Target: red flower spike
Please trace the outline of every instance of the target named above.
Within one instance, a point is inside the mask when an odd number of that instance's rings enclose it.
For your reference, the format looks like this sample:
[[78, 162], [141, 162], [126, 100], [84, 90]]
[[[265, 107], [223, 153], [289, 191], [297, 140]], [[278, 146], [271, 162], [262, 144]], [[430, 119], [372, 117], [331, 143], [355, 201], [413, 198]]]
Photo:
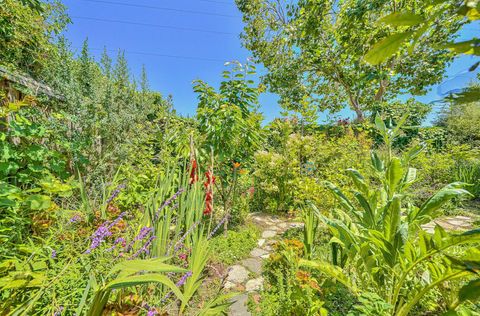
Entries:
[[197, 170], [198, 166], [196, 160], [192, 160], [192, 163], [190, 177], [190, 184], [193, 184], [198, 181], [198, 177]]

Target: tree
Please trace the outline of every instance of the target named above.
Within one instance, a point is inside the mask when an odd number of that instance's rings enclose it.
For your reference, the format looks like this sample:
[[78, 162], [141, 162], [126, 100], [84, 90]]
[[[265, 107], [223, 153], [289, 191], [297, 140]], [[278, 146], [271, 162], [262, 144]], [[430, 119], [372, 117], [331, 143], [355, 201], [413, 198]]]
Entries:
[[442, 79], [445, 66], [452, 60], [452, 56], [447, 50], [437, 50], [438, 46], [453, 38], [461, 23], [447, 14], [438, 16], [439, 26], [409, 54], [403, 50], [383, 64], [375, 66], [370, 65], [364, 62], [365, 55], [379, 38], [383, 38], [392, 32], [392, 28], [385, 25], [379, 25], [375, 22], [382, 16], [405, 9], [417, 9], [423, 1], [418, 0], [398, 1], [372, 0], [361, 1], [353, 0], [338, 1], [330, 0], [303, 0], [288, 3], [280, 0], [236, 0], [237, 5], [243, 14], [243, 19], [246, 24], [242, 37], [245, 47], [252, 51], [255, 61], [262, 63], [270, 72], [263, 78], [272, 92], [277, 93], [281, 96], [281, 105], [287, 109], [300, 109], [307, 103], [316, 106], [321, 110], [337, 111], [348, 105], [356, 114], [358, 120], [363, 120], [366, 112], [377, 102], [407, 93], [417, 95], [426, 93], [427, 87], [438, 82]]
[[0, 6], [0, 64], [34, 75], [38, 74], [55, 51], [52, 41], [65, 27], [70, 21], [65, 12], [64, 6], [58, 2], [47, 3], [36, 0], [3, 0]]
[[[200, 80], [194, 81], [194, 90], [198, 95], [199, 102], [197, 110], [197, 116], [200, 134], [204, 136], [203, 145], [208, 156], [213, 152], [218, 182], [215, 182], [223, 204], [224, 211], [229, 214], [236, 192], [237, 172], [240, 166], [248, 163], [260, 143], [260, 129], [261, 115], [257, 112], [258, 104], [258, 95], [261, 90], [257, 87], [253, 86], [254, 82], [247, 79], [247, 75], [254, 74], [255, 68], [248, 64], [243, 65], [237, 62], [234, 66], [233, 72], [229, 71], [223, 71], [224, 82], [222, 81], [218, 92], [206, 83]], [[227, 227], [227, 220], [224, 227]]]
[[[383, 17], [380, 22], [393, 28], [394, 32], [374, 45], [366, 56], [366, 60], [371, 64], [375, 65], [383, 63], [406, 46], [410, 47], [407, 52], [411, 53], [417, 46], [421, 45], [422, 39], [428, 38], [443, 26], [439, 17], [442, 16], [459, 21], [464, 24], [468, 24], [480, 19], [480, 1], [476, 0], [458, 0], [442, 1], [428, 0], [421, 3], [421, 9], [416, 11], [425, 12], [429, 14], [421, 14], [412, 10], [412, 8], [403, 8], [403, 10]], [[455, 57], [463, 54], [480, 56], [480, 39], [474, 37], [472, 38], [458, 42], [448, 41], [441, 46], [436, 49], [449, 49]], [[457, 89], [448, 96], [449, 101], [459, 104], [474, 102], [480, 98], [480, 87], [477, 85], [472, 85], [466, 88]], [[476, 61], [468, 70], [473, 71], [480, 65], [480, 61]]]

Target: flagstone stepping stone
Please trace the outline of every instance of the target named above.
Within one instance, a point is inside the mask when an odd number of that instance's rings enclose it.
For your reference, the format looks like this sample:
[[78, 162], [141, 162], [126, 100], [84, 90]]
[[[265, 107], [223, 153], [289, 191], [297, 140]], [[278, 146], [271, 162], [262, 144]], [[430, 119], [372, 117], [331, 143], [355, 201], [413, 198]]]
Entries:
[[289, 226], [289, 224], [284, 222], [283, 223], [279, 223], [278, 226], [279, 228], [283, 229], [287, 229]]
[[252, 292], [259, 291], [263, 289], [263, 284], [264, 280], [263, 277], [259, 277], [259, 278], [248, 280], [250, 281], [247, 281], [245, 288], [247, 292]]
[[270, 252], [272, 251], [272, 247], [269, 245], [264, 245], [266, 246], [263, 247], [261, 248], [267, 251]]
[[295, 222], [294, 223], [290, 223], [290, 227], [293, 228], [303, 228], [304, 224], [305, 223]]
[[241, 265], [235, 265], [230, 267], [226, 281], [228, 281], [235, 284], [240, 283], [242, 283], [248, 279], [249, 272], [248, 272], [246, 268]]
[[250, 254], [251, 257], [260, 257], [269, 253], [267, 251], [260, 248], [256, 248], [252, 250]]
[[276, 236], [277, 232], [272, 230], [267, 230], [262, 233], [262, 238], [271, 238]]
[[261, 259], [257, 258], [250, 258], [243, 260], [241, 263], [242, 265], [252, 272], [257, 274], [261, 274], [262, 270], [262, 263]]
[[248, 295], [244, 293], [233, 298], [232, 301], [234, 301], [230, 308], [229, 315], [232, 316], [249, 316], [252, 314], [247, 310]]
[[264, 245], [266, 240], [264, 239], [259, 239], [257, 243], [258, 247], [260, 247]]

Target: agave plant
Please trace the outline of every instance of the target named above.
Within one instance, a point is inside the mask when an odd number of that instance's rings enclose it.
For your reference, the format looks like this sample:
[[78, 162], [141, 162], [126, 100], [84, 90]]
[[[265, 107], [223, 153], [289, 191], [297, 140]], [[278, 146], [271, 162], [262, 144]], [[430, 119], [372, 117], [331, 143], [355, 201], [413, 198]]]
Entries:
[[[387, 149], [383, 160], [376, 152], [372, 152], [371, 161], [373, 171], [372, 184], [357, 171], [352, 169], [347, 171], [354, 185], [351, 199], [332, 183], [325, 183], [326, 187], [333, 193], [338, 202], [338, 209], [333, 210], [331, 217], [324, 216], [313, 204], [313, 210], [320, 221], [327, 225], [332, 235], [332, 263], [307, 260], [302, 260], [301, 265], [315, 269], [342, 283], [356, 293], [367, 291], [379, 294], [383, 300], [391, 306], [391, 315], [406, 316], [425, 294], [434, 288], [448, 281], [461, 279], [468, 280], [478, 275], [478, 268], [480, 264], [478, 253], [473, 247], [468, 250], [469, 257], [458, 255], [459, 249], [466, 249], [457, 246], [480, 242], [480, 229], [455, 234], [446, 232], [443, 228], [437, 225], [432, 235], [422, 230], [421, 225], [429, 222], [437, 217], [442, 206], [453, 198], [471, 195], [464, 188], [464, 183], [453, 183], [444, 187], [419, 206], [412, 205], [408, 201], [407, 189], [415, 182], [417, 170], [408, 165], [421, 151], [423, 147], [417, 146], [399, 158], [392, 154], [391, 145], [406, 118], [405, 116], [395, 128], [388, 128], [378, 116], [375, 121], [376, 128], [384, 138]], [[465, 299], [472, 299], [476, 296], [467, 293], [480, 293], [479, 278], [468, 283], [461, 291], [462, 295], [449, 306], [453, 310]], [[456, 250], [456, 256], [451, 250]]]

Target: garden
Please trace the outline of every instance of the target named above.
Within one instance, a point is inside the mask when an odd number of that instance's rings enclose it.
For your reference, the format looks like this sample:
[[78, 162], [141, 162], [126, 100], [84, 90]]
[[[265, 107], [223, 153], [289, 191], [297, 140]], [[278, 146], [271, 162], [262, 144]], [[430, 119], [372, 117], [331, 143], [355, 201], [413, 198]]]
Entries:
[[[71, 21], [62, 1], [0, 0], [0, 315], [180, 315], [413, 316], [417, 315], [480, 316], [480, 87], [477, 80], [455, 88], [434, 104], [421, 102], [415, 96], [427, 94], [431, 86], [443, 82], [448, 65], [468, 55], [467, 72], [478, 75], [480, 39], [460, 37], [465, 26], [478, 27], [480, 0], [341, 0], [235, 0], [243, 21], [242, 44], [252, 55], [251, 60], [226, 62], [218, 86], [199, 79], [191, 84], [198, 100], [194, 117], [177, 114], [173, 99], [151, 89], [145, 67], [139, 79], [132, 76], [124, 51], [112, 58], [106, 49], [98, 60], [92, 56], [87, 39], [77, 53], [63, 33]], [[267, 91], [278, 96], [282, 114], [267, 123], [262, 112], [261, 95]], [[353, 114], [352, 119], [336, 115], [343, 110]], [[320, 121], [321, 113], [332, 113], [327, 121]], [[258, 64], [267, 71], [259, 77]]]

